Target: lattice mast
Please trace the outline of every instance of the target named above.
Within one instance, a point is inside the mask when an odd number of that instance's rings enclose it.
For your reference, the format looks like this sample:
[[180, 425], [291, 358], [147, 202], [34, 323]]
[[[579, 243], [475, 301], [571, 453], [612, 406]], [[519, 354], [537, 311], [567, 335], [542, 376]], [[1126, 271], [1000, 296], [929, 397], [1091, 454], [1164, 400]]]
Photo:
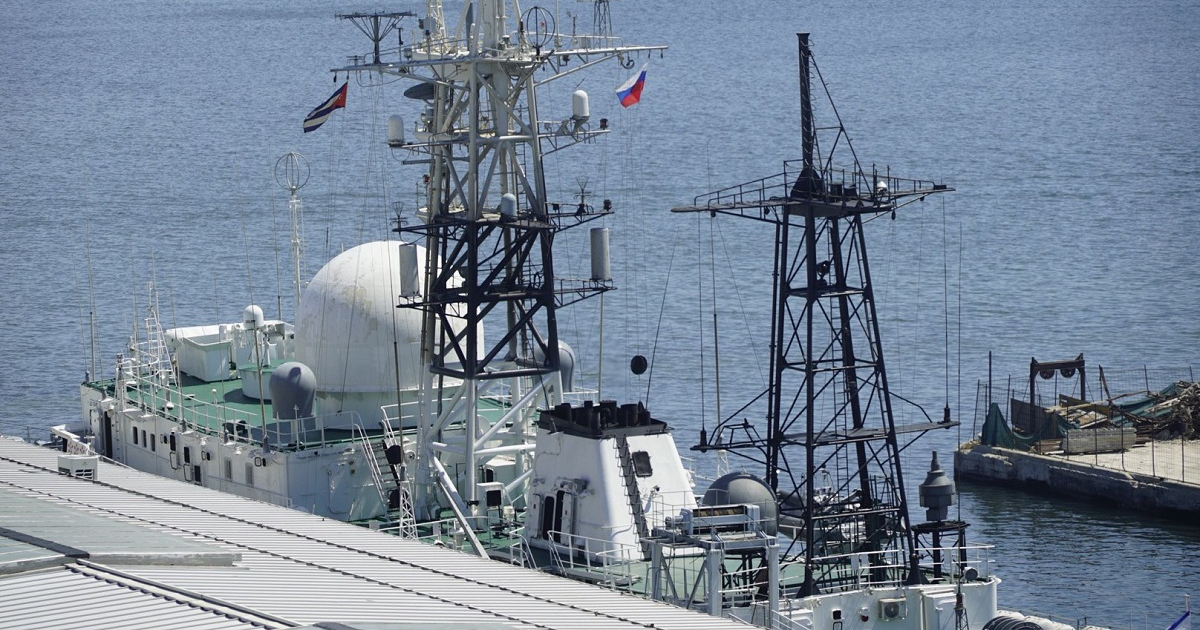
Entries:
[[[586, 96], [567, 91], [565, 101], [551, 103], [551, 109], [570, 115], [539, 119], [538, 91], [543, 86], [608, 59], [621, 60], [662, 46], [613, 46], [607, 41], [557, 34], [551, 12], [535, 6], [515, 20], [516, 3], [490, 0], [469, 3], [454, 35], [442, 20], [440, 2], [430, 2], [416, 38], [400, 48], [399, 59], [353, 66], [347, 70], [390, 75], [416, 82], [404, 95], [424, 103], [411, 138], [389, 137], [389, 145], [415, 155], [407, 163], [426, 163], [426, 207], [420, 211], [421, 225], [399, 226], [400, 234], [419, 237], [426, 248], [424, 296], [401, 298], [400, 307], [421, 309], [424, 314], [422, 358], [428, 369], [421, 391], [422, 419], [414, 502], [419, 519], [433, 516], [448, 474], [436, 460], [445, 454], [464, 460], [457, 483], [464, 508], [471, 510], [479, 503], [485, 463], [497, 454], [517, 459], [519, 467], [527, 465], [532, 448], [530, 423], [535, 406], [549, 407], [561, 401], [559, 345], [556, 309], [613, 287], [609, 278], [569, 280], [556, 277], [552, 250], [555, 233], [611, 212], [610, 204], [562, 203], [549, 199], [543, 162], [545, 155], [608, 132], [606, 125], [590, 120]], [[486, 420], [480, 413], [480, 399], [504, 395], [510, 408], [501, 420]], [[462, 423], [464, 444], [449, 444], [440, 437], [444, 429]]]
[[[877, 584], [917, 578], [918, 560], [910, 528], [897, 434], [953, 425], [931, 421], [901, 428], [895, 425], [874, 301], [863, 221], [949, 188], [930, 182], [903, 179], [860, 167], [841, 122], [821, 129], [832, 136], [829, 154], [823, 155], [812, 103], [812, 78], [820, 78], [805, 32], [798, 35], [802, 145], [802, 160], [787, 162], [783, 173], [699, 197], [694, 206], [675, 209], [736, 215], [769, 223], [775, 230], [769, 381], [763, 429], [742, 416], [750, 404], [721, 421], [710, 442], [703, 432], [698, 450], [723, 449], [764, 464], [766, 481], [778, 494], [781, 522], [795, 534], [791, 555], [802, 556], [806, 567], [801, 596], [846, 586], [845, 554], [867, 552], [871, 557], [870, 579]], [[833, 149], [843, 148], [854, 164], [851, 170], [834, 169]]]

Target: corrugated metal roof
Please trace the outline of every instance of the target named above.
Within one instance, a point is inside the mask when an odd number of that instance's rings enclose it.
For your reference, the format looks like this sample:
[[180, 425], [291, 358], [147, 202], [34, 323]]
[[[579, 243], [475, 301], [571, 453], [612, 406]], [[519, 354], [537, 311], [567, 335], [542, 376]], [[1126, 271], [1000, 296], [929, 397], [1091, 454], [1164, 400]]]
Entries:
[[[233, 566], [180, 567], [106, 562], [103, 568], [120, 571], [123, 578], [294, 624], [332, 622], [353, 625], [396, 622], [488, 627], [493, 624], [525, 628], [746, 628], [742, 623], [698, 613], [446, 549], [409, 541], [339, 522], [102, 463], [95, 482], [57, 475], [56, 452], [0, 440], [0, 491], [164, 535], [224, 553], [241, 554]], [[5, 577], [0, 575], [0, 589], [6, 589]]]
[[12, 539], [0, 534], [0, 575], [20, 572], [60, 565], [70, 561], [70, 559], [57, 552], [50, 551], [42, 547]]
[[11, 492], [0, 492], [0, 534], [7, 540], [20, 541], [29, 546], [63, 556], [120, 564], [150, 564], [231, 565], [240, 558], [237, 553], [197, 541], [181, 540], [178, 536], [149, 530], [145, 527], [121, 522], [50, 502], [36, 496], [24, 496]]
[[50, 569], [3, 576], [0, 580], [3, 595], [0, 599], [0, 618], [4, 627], [50, 629], [55, 628], [122, 629], [133, 628], [226, 629], [287, 628], [292, 624], [272, 623], [253, 614], [243, 614], [231, 609], [163, 591], [148, 590], [137, 585], [79, 564], [73, 564]]

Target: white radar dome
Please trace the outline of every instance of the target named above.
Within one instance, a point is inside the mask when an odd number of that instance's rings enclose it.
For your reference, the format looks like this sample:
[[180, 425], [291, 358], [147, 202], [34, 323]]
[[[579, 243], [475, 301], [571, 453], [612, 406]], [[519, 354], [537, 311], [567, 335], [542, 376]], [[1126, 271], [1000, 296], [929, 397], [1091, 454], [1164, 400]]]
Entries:
[[[304, 291], [296, 323], [296, 359], [312, 368], [316, 378], [317, 413], [356, 412], [363, 421], [373, 423], [380, 415], [379, 406], [397, 403], [397, 383], [405, 403], [414, 398], [423, 372], [420, 361], [421, 310], [396, 307], [401, 301], [400, 241], [379, 241], [361, 245], [341, 253], [319, 271]], [[417, 271], [422, 293], [425, 273], [425, 247], [417, 246]]]

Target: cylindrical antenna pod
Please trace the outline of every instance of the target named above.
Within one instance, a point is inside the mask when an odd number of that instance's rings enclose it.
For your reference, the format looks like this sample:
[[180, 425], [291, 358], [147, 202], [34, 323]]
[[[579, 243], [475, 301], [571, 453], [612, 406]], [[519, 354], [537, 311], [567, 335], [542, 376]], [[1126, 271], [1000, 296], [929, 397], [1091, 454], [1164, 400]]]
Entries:
[[404, 121], [402, 116], [398, 115], [390, 115], [387, 121], [387, 143], [392, 146], [405, 144], [405, 140]]
[[517, 206], [517, 199], [515, 195], [511, 193], [506, 193], [500, 198], [499, 210], [500, 214], [507, 218], [513, 218], [516, 216]]
[[591, 280], [606, 282], [611, 280], [609, 249], [609, 227], [596, 227], [590, 229], [591, 257]]
[[418, 266], [418, 246], [413, 243], [400, 243], [399, 250], [400, 297], [410, 298], [420, 295], [420, 282]]
[[583, 90], [575, 90], [572, 96], [572, 119], [579, 121], [585, 121], [590, 118], [589, 95]]

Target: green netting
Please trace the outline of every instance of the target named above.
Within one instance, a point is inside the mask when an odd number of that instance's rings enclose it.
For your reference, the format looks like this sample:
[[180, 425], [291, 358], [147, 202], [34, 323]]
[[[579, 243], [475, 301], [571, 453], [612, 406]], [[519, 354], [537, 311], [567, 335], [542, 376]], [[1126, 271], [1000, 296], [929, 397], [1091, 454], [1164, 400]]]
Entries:
[[1034, 444], [1041, 440], [1062, 438], [1068, 429], [1074, 428], [1072, 424], [1058, 414], [1051, 415], [1055, 422], [1047, 422], [1039, 433], [1032, 435], [1026, 435], [1018, 432], [1011, 427], [1005, 418], [997, 403], [991, 403], [982, 429], [981, 444], [1026, 451], [1031, 450]]
[[1113, 423], [1118, 426], [1131, 426], [1135, 424], [1131, 417], [1135, 416], [1141, 418], [1157, 418], [1169, 415], [1174, 409], [1168, 405], [1159, 409], [1151, 411], [1150, 408], [1168, 399], [1177, 398], [1188, 383], [1173, 383], [1160, 391], [1157, 395], [1144, 397], [1127, 403], [1114, 404]]

